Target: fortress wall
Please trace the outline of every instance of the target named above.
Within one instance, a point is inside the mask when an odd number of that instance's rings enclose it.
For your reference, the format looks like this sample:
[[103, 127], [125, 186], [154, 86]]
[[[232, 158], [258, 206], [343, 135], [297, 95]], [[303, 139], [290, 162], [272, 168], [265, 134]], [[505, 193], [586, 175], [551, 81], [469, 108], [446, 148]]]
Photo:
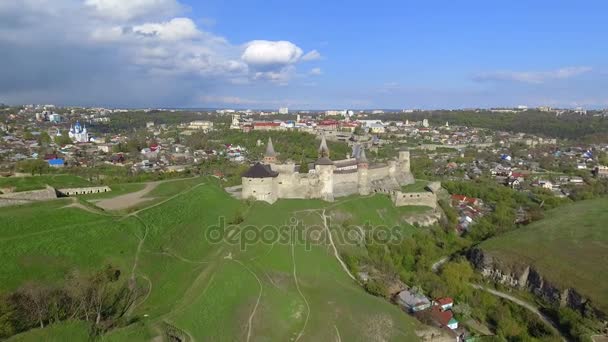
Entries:
[[358, 172], [351, 172], [353, 173], [334, 174], [333, 186], [334, 196], [339, 197], [355, 194], [359, 193], [358, 184]]
[[281, 174], [291, 174], [296, 173], [295, 170], [295, 165], [294, 163], [290, 163], [288, 164], [272, 164], [271, 167], [272, 170], [280, 173]]
[[242, 177], [242, 199], [254, 198], [257, 200], [268, 201], [266, 202], [273, 203], [276, 199], [276, 195], [274, 183], [274, 178], [248, 178]]
[[278, 198], [309, 198], [319, 196], [320, 191], [316, 175], [294, 173], [290, 175], [286, 174], [280, 174], [275, 180], [278, 196]]
[[13, 199], [0, 197], [0, 207], [5, 207], [19, 205], [32, 203], [34, 201], [19, 199]]
[[383, 166], [385, 167], [373, 168], [369, 168], [368, 171], [369, 180], [372, 181], [381, 179], [389, 176], [389, 166]]
[[59, 189], [57, 190], [60, 194], [68, 196], [77, 195], [87, 194], [100, 193], [107, 192], [111, 191], [111, 188], [107, 186], [101, 186], [99, 187], [91, 187], [73, 188], [69, 188]]
[[30, 191], [16, 192], [5, 194], [1, 194], [0, 198], [7, 200], [9, 199], [16, 200], [37, 201], [41, 201], [55, 199], [58, 197], [54, 188], [48, 186], [42, 190], [34, 190]]
[[393, 202], [397, 207], [404, 206], [411, 206], [413, 205], [426, 206], [430, 207], [434, 209], [437, 207], [437, 197], [434, 193], [430, 192], [426, 192], [404, 193], [399, 191], [395, 191], [391, 196]]

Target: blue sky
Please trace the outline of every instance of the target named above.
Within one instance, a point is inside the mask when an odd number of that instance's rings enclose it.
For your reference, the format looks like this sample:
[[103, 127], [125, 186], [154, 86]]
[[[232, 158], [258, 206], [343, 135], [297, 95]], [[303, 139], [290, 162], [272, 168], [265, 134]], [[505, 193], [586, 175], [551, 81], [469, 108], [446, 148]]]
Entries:
[[544, 105], [566, 107], [608, 107], [608, 53], [606, 16], [608, 3], [595, 1], [243, 1], [141, 0], [25, 0], [17, 4], [0, 3], [0, 49], [8, 52], [4, 63], [0, 64], [0, 102], [18, 103], [45, 102], [86, 105], [130, 106], [274, 108], [281, 106], [306, 109], [345, 108], [449, 108], [530, 105]]

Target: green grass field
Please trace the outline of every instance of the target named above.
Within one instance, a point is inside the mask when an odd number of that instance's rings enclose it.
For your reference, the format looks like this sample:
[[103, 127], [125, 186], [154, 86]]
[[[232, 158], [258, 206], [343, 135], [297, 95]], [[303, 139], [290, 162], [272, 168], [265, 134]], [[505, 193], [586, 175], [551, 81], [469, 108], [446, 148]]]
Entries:
[[550, 211], [545, 214], [546, 218], [530, 225], [484, 242], [479, 246], [485, 251], [505, 262], [514, 265], [531, 265], [552, 283], [562, 288], [573, 288], [586, 297], [590, 298], [593, 304], [604, 312], [608, 311], [608, 283], [605, 278], [608, 273], [608, 198], [602, 198], [579, 202]]
[[424, 188], [428, 185], [429, 182], [424, 180], [416, 180], [415, 183], [409, 184], [402, 187], [401, 191], [406, 193], [411, 192], [423, 192], [428, 191]]
[[85, 179], [77, 176], [69, 175], [41, 175], [43, 176], [20, 177], [0, 178], [0, 188], [7, 188], [14, 187], [17, 192], [41, 189], [45, 188], [47, 184], [53, 187], [57, 188], [80, 187], [84, 187], [92, 185]]
[[[253, 239], [242, 249], [239, 243], [223, 240], [215, 243], [207, 237], [212, 227], [219, 226], [221, 216], [226, 223], [239, 222], [233, 234], [225, 234], [233, 239], [256, 227], [272, 226], [281, 227], [292, 233], [302, 229], [295, 222], [324, 227], [320, 214], [324, 208], [327, 213], [352, 213], [352, 221], [367, 220], [375, 224], [401, 222], [402, 216], [428, 208], [393, 208], [385, 195], [365, 198], [351, 197], [332, 203], [313, 200], [281, 200], [272, 205], [260, 202], [239, 201], [231, 197], [212, 179], [204, 178], [161, 184], [153, 191], [156, 196], [170, 200], [139, 212], [126, 218], [99, 215], [76, 208], [63, 208], [71, 202], [62, 200], [17, 207], [0, 209], [0, 284], [0, 291], [10, 291], [27, 281], [59, 282], [73, 269], [90, 270], [108, 264], [117, 265], [128, 275], [134, 269], [137, 281], [148, 293], [136, 303], [132, 316], [140, 318], [138, 322], [102, 335], [103, 341], [149, 341], [171, 326], [196, 340], [231, 341], [237, 340], [266, 341], [325, 341], [329, 340], [360, 341], [384, 340], [391, 341], [416, 340], [417, 322], [386, 301], [368, 294], [346, 274], [336, 259], [330, 246], [325, 241], [314, 241], [310, 246], [292, 239], [282, 241]], [[40, 340], [79, 340], [89, 330], [86, 324], [78, 326], [63, 323], [57, 326], [34, 330], [14, 338], [19, 341]]]

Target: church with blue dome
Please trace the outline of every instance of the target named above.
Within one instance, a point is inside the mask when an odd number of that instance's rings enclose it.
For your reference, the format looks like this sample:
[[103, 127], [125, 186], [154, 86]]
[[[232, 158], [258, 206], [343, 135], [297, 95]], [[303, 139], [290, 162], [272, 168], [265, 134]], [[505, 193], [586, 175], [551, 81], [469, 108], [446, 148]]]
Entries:
[[89, 142], [89, 134], [88, 134], [86, 126], [82, 125], [77, 121], [75, 125], [71, 126], [68, 134], [71, 139], [76, 143], [81, 142], [79, 143]]

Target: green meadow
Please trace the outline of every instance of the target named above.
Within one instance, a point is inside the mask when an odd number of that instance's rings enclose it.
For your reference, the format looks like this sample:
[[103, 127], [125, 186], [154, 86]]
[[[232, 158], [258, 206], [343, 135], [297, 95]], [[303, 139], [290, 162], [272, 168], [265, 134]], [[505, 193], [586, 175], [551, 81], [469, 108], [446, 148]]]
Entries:
[[48, 185], [57, 188], [82, 187], [90, 186], [92, 184], [86, 180], [87, 179], [72, 175], [40, 175], [42, 176], [20, 177], [7, 177], [9, 178], [0, 177], [0, 188], [13, 188], [16, 192], [43, 189]]
[[593, 304], [604, 312], [608, 310], [608, 284], [605, 280], [608, 273], [608, 198], [581, 201], [546, 212], [544, 219], [527, 226], [486, 241], [480, 245], [482, 249], [504, 262], [515, 266], [528, 265], [532, 266], [540, 272], [550, 282], [562, 288], [574, 288], [584, 296], [590, 298]]
[[[155, 201], [138, 205], [137, 210], [113, 215], [69, 206], [69, 199], [24, 206], [0, 209], [0, 291], [11, 291], [28, 281], [58, 283], [74, 270], [93, 270], [108, 264], [119, 267], [125, 276], [134, 274], [138, 284], [144, 291], [129, 314], [130, 324], [107, 332], [100, 337], [105, 341], [148, 341], [171, 331], [185, 340], [212, 341], [322, 341], [333, 340], [356, 341], [416, 341], [415, 331], [420, 328], [416, 321], [385, 300], [368, 294], [343, 270], [327, 240], [310, 237], [306, 240], [294, 238], [311, 225], [324, 234], [323, 211], [337, 220], [330, 228], [336, 237], [342, 223], [401, 224], [406, 215], [429, 209], [422, 207], [393, 208], [387, 196], [349, 197], [330, 203], [314, 200], [280, 200], [274, 204], [237, 200], [228, 195], [213, 178], [199, 178], [161, 184], [148, 195]], [[64, 322], [14, 336], [14, 341], [53, 340], [84, 340], [91, 328], [81, 322]], [[217, 239], [209, 234], [218, 230], [223, 238]], [[405, 232], [416, 228], [402, 224]], [[262, 230], [270, 233], [262, 239]], [[259, 234], [250, 237], [246, 232]]]

